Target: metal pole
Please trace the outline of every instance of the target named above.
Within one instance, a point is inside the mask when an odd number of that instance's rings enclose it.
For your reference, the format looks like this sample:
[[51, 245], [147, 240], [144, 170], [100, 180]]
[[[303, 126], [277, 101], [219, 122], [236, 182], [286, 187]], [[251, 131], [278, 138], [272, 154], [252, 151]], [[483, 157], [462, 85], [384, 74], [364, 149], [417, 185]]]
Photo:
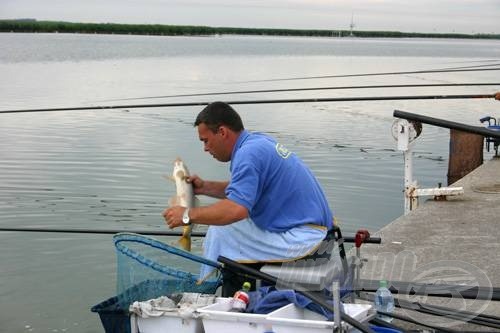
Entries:
[[407, 215], [411, 211], [414, 206], [416, 206], [416, 202], [414, 203], [414, 197], [410, 194], [411, 190], [415, 184], [414, 185], [413, 178], [413, 153], [412, 149], [407, 149], [409, 150], [404, 151], [404, 169], [405, 189], [404, 193], [405, 201], [405, 205], [404, 214]]
[[392, 133], [396, 136], [397, 142], [397, 147], [399, 151], [403, 151], [404, 157], [404, 214], [407, 215], [417, 203], [415, 198], [412, 196], [412, 192], [416, 185], [413, 179], [413, 153], [411, 140], [410, 135], [410, 127], [412, 126], [408, 120], [403, 119], [399, 119], [395, 124], [395, 129], [398, 133]]
[[396, 110], [393, 112], [393, 116], [399, 118], [416, 121], [440, 127], [448, 128], [481, 135], [488, 137], [500, 139], [500, 131], [491, 130], [484, 127], [478, 126], [473, 126], [461, 123], [454, 122], [446, 120], [422, 115], [403, 111]]
[[333, 304], [334, 309], [333, 313], [334, 317], [334, 325], [336, 326], [336, 330], [335, 331], [340, 333], [343, 332], [342, 324], [340, 316], [340, 287], [339, 282], [338, 280], [334, 280], [332, 284]]

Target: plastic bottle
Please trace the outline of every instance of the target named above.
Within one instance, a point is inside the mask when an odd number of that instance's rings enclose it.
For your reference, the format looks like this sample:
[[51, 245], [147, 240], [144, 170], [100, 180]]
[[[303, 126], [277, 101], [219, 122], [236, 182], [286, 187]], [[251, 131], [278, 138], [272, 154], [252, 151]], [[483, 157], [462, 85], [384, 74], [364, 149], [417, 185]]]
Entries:
[[248, 293], [251, 287], [251, 286], [250, 282], [244, 282], [241, 290], [237, 291], [234, 295], [232, 300], [231, 301], [231, 311], [234, 312], [245, 312], [246, 309], [249, 303], [249, 297]]
[[[379, 285], [380, 285], [375, 294], [375, 310], [385, 312], [392, 313], [394, 309], [394, 298], [391, 292], [387, 287], [387, 280], [381, 280]], [[393, 318], [385, 315], [378, 314], [377, 316], [378, 318], [387, 322], [391, 322]]]

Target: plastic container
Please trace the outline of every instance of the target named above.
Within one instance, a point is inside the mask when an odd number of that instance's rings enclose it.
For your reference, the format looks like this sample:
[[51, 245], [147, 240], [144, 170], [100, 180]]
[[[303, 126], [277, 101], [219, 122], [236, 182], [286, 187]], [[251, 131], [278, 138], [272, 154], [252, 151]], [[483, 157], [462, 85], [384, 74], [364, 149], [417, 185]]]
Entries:
[[[99, 314], [105, 333], [131, 333], [129, 305], [135, 301], [143, 301], [169, 294], [169, 290], [175, 290], [176, 285], [178, 285], [178, 281], [174, 280], [146, 280], [128, 289], [123, 293], [108, 299], [92, 307], [91, 311]], [[195, 292], [201, 292], [198, 290], [186, 290], [186, 292], [190, 291]]]
[[98, 313], [105, 333], [126, 333], [131, 332], [130, 319], [129, 314], [128, 307], [121, 307], [117, 295], [104, 301], [92, 307], [90, 311]]
[[[330, 333], [334, 330], [335, 323], [327, 320], [324, 316], [315, 312], [305, 309], [299, 307], [294, 304], [290, 304], [269, 314], [267, 318], [268, 322], [272, 324], [273, 333]], [[362, 321], [368, 319], [368, 312], [373, 307], [369, 304], [343, 304], [345, 313], [357, 320]]]
[[[374, 302], [376, 310], [384, 312], [391, 313], [394, 311], [394, 297], [391, 292], [387, 287], [387, 280], [380, 280], [380, 286], [377, 290], [375, 294], [375, 298]], [[377, 314], [377, 318], [378, 318], [387, 322], [391, 322], [393, 318], [391, 317], [380, 314]]]
[[181, 293], [183, 294], [171, 295], [171, 298], [163, 297], [135, 303], [130, 306], [131, 318], [131, 333], [141, 332], [146, 333], [162, 333], [166, 332], [187, 333], [204, 333], [202, 322], [198, 317], [198, 313], [195, 309], [216, 303], [217, 301], [215, 295], [196, 293]]
[[170, 313], [166, 313], [159, 317], [155, 317], [143, 318], [134, 314], [130, 317], [131, 323], [131, 333], [145, 332], [146, 333], [162, 333], [166, 332], [187, 333], [204, 333], [203, 326], [201, 319], [198, 319], [191, 316], [187, 318], [181, 315], [177, 312]]
[[269, 329], [268, 321], [266, 320], [267, 314], [256, 314], [235, 312], [231, 312], [231, 302], [232, 298], [227, 298], [226, 301], [221, 301], [218, 303], [201, 308], [197, 310], [200, 314], [203, 324], [206, 333], [234, 332], [243, 333], [262, 333]]

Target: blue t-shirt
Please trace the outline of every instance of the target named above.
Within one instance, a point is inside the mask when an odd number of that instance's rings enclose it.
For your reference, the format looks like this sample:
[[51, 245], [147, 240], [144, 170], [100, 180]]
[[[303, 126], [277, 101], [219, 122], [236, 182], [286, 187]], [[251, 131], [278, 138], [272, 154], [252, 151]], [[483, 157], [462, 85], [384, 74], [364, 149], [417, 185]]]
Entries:
[[260, 133], [250, 133], [245, 130], [240, 134], [232, 153], [230, 169], [231, 177], [225, 192], [227, 198], [247, 208], [250, 217], [256, 225], [265, 230], [276, 232], [283, 232], [300, 225], [309, 224], [315, 224], [331, 228], [333, 216], [325, 196], [318, 182], [309, 169], [296, 155], [270, 137]]

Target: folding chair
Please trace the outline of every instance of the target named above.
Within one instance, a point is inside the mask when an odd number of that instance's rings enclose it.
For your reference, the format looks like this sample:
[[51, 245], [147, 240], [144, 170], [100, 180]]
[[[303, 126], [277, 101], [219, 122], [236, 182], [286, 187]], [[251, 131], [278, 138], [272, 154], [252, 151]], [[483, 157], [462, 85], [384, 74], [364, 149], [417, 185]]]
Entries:
[[333, 280], [338, 280], [342, 286], [348, 280], [349, 272], [349, 265], [347, 261], [343, 238], [339, 226], [334, 226], [328, 233], [318, 248], [315, 252], [307, 256], [297, 260], [274, 264], [266, 264], [261, 267], [260, 271], [276, 277], [279, 281], [283, 281], [289, 284], [297, 284], [311, 291], [321, 291], [325, 289], [329, 289]]

